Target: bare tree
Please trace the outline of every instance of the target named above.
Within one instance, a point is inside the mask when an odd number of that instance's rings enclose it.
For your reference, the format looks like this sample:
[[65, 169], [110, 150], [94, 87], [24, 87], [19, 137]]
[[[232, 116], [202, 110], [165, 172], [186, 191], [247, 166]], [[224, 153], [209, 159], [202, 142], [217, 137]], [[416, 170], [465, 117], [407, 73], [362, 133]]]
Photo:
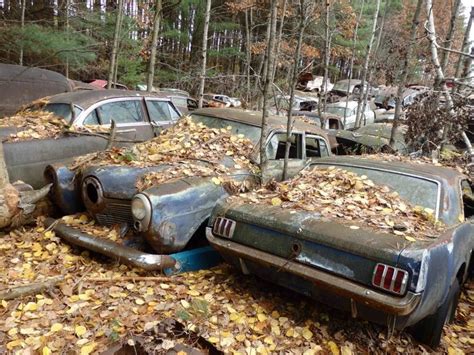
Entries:
[[290, 95], [287, 116], [287, 131], [284, 161], [282, 179], [285, 180], [288, 178], [288, 162], [291, 143], [290, 138], [292, 131], [293, 121], [292, 110], [294, 99], [294, 95], [295, 87], [298, 76], [298, 68], [300, 59], [300, 55], [306, 24], [307, 17], [305, 14], [305, 5], [304, 7], [305, 0], [299, 0], [298, 15], [299, 20], [298, 27], [298, 34], [297, 45], [295, 53], [292, 74], [292, 78], [289, 87], [290, 91]]
[[260, 167], [263, 175], [267, 163], [266, 148], [267, 129], [268, 125], [267, 121], [268, 115], [268, 95], [273, 84], [273, 75], [272, 75], [274, 59], [275, 39], [276, 33], [277, 11], [277, 0], [271, 0], [270, 3], [270, 22], [269, 20], [270, 29], [267, 40], [267, 46], [265, 54], [265, 60], [266, 64], [265, 67], [266, 71], [262, 94], [263, 98], [262, 127], [261, 129], [260, 148]]
[[358, 104], [356, 112], [356, 117], [355, 128], [360, 127], [361, 121], [361, 117], [363, 113], [361, 110], [362, 106], [362, 102], [364, 98], [364, 90], [368, 90], [368, 85], [366, 84], [366, 80], [371, 54], [371, 52], [375, 36], [378, 16], [379, 11], [380, 7], [380, 0], [376, 0], [376, 9], [374, 13], [372, 30], [368, 45], [367, 46], [367, 50], [363, 68], [362, 76], [361, 81], [361, 87], [359, 95]]
[[325, 37], [324, 60], [324, 72], [323, 81], [320, 89], [320, 93], [318, 103], [318, 114], [321, 118], [321, 111], [325, 110], [326, 102], [327, 87], [328, 75], [328, 71], [330, 59], [331, 42], [330, 25], [330, 4], [329, 0], [325, 0]]
[[205, 20], [204, 25], [203, 35], [202, 52], [201, 51], [202, 63], [200, 80], [199, 93], [199, 108], [202, 108], [205, 83], [206, 70], [207, 64], [207, 51], [208, 33], [210, 17], [211, 5], [211, 0], [206, 0]]
[[[470, 15], [467, 26], [465, 32], [463, 42], [460, 51], [463, 52], [467, 52], [468, 50], [469, 41], [472, 25], [472, 23], [474, 19], [474, 5], [471, 9]], [[459, 58], [456, 64], [456, 67], [454, 77], [455, 79], [459, 79], [460, 77], [463, 65], [465, 59], [463, 55], [459, 55]]]
[[251, 32], [250, 28], [251, 26], [249, 12], [252, 10], [245, 9], [245, 21], [246, 49], [246, 101], [248, 104], [250, 100], [251, 90], [251, 40], [250, 35], [251, 37]]
[[[444, 126], [443, 135], [443, 144], [448, 136], [451, 124], [451, 119], [454, 115], [454, 104], [450, 92], [446, 86], [444, 74], [439, 60], [436, 39], [436, 35], [434, 23], [433, 9], [432, 0], [426, 0], [427, 21], [425, 27], [427, 32], [427, 36], [430, 43], [430, 46], [432, 61], [435, 71], [435, 79], [440, 83], [442, 91], [446, 99], [446, 107], [450, 113], [450, 116]], [[462, 137], [468, 149], [472, 162], [474, 162], [474, 150], [465, 132], [463, 132]]]
[[[283, 0], [282, 11], [282, 13], [280, 21], [280, 25], [278, 31], [278, 38], [276, 42], [275, 58], [278, 58], [280, 52], [280, 48], [282, 40], [283, 34], [283, 29], [285, 21], [286, 10], [287, 6], [287, 0]], [[274, 63], [272, 74], [273, 78], [275, 75], [277, 68], [277, 60], [275, 60]]]
[[350, 89], [351, 81], [353, 74], [353, 67], [355, 55], [358, 28], [361, 21], [361, 19], [363, 12], [365, 1], [366, 0], [362, 0], [361, 7], [355, 27], [352, 42], [352, 46], [350, 63], [349, 74], [349, 78], [346, 95], [346, 100], [344, 114], [343, 124], [345, 127], [347, 114], [348, 106], [348, 98], [350, 94]]
[[407, 82], [409, 65], [409, 62], [412, 56], [414, 46], [416, 41], [417, 29], [419, 25], [419, 21], [423, 0], [418, 0], [417, 3], [410, 31], [410, 39], [408, 43], [404, 54], [404, 58], [401, 75], [400, 79], [398, 83], [397, 93], [397, 97], [395, 110], [395, 114], [393, 122], [389, 144], [394, 147], [395, 141], [395, 137], [398, 125], [399, 125], [403, 95], [404, 89]]
[[[25, 21], [26, 0], [22, 0], [21, 3], [21, 27], [22, 31], [24, 31]], [[21, 44], [19, 60], [19, 65], [23, 65], [23, 56], [24, 54], [23, 43]]]
[[148, 68], [147, 77], [147, 91], [150, 92], [152, 91], [154, 78], [156, 58], [158, 42], [158, 37], [161, 20], [162, 0], [156, 0], [155, 5], [155, 12], [154, 17], [153, 30], [151, 42], [151, 48]]
[[111, 89], [114, 81], [114, 74], [116, 65], [120, 34], [121, 26], [121, 19], [123, 11], [123, 0], [118, 0], [117, 7], [117, 11], [113, 42], [109, 66], [107, 89]]

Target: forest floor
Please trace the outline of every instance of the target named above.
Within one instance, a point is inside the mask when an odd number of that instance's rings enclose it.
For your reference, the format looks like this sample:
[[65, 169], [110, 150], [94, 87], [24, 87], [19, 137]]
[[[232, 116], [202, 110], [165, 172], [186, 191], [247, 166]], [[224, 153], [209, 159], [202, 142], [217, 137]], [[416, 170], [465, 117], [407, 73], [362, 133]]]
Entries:
[[[387, 328], [363, 321], [352, 319], [350, 315], [337, 311], [303, 296], [255, 278], [243, 275], [224, 264], [216, 268], [166, 277], [157, 273], [146, 272], [113, 263], [101, 257], [65, 244], [51, 232], [41, 227], [20, 228], [0, 238], [0, 290], [31, 283], [61, 275], [65, 278], [55, 286], [41, 293], [0, 302], [0, 353], [40, 354], [71, 353], [89, 354], [107, 350], [112, 354], [120, 347], [123, 354], [172, 353], [176, 354], [199, 353], [199, 349], [212, 353], [262, 354], [276, 352], [300, 354], [328, 353], [347, 355], [353, 353], [420, 353], [434, 351], [417, 343], [405, 332], [396, 332], [389, 337]], [[438, 353], [474, 353], [474, 283], [471, 279], [463, 293], [454, 324], [447, 326]]]

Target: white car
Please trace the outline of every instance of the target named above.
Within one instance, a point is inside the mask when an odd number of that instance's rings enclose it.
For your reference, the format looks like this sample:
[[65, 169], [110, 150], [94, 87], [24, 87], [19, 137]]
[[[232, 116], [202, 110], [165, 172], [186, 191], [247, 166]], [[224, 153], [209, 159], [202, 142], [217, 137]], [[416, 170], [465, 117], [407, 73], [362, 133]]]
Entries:
[[[358, 102], [353, 100], [347, 101], [343, 100], [341, 101], [327, 104], [325, 112], [341, 117], [343, 123], [346, 130], [355, 128], [356, 119], [356, 115]], [[365, 106], [365, 110], [362, 114], [361, 126], [374, 122], [375, 118], [375, 113], [371, 110], [369, 101]], [[347, 108], [345, 107], [347, 102]]]
[[312, 80], [308, 81], [305, 90], [321, 92], [327, 92], [331, 91], [334, 85], [334, 84], [330, 82], [329, 77], [327, 80], [326, 84], [326, 88], [323, 88], [323, 84], [324, 78], [323, 76], [317, 76]]

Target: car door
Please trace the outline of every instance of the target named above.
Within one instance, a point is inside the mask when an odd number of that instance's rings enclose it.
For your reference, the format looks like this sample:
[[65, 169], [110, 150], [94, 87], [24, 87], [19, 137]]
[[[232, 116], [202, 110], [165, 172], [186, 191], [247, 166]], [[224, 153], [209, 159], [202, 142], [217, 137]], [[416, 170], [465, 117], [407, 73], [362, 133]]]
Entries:
[[[287, 133], [283, 131], [275, 131], [270, 134], [266, 146], [267, 166], [263, 174], [263, 178], [264, 182], [274, 179], [278, 181], [282, 179], [283, 172]], [[287, 173], [288, 171], [288, 177], [292, 177], [299, 173], [307, 164], [306, 162], [303, 141], [303, 134], [294, 132], [290, 137], [290, 147]]]
[[305, 153], [304, 158], [307, 160], [311, 160], [318, 159], [322, 157], [328, 157], [330, 153], [329, 152], [329, 147], [327, 142], [321, 137], [317, 135], [310, 134], [306, 134], [304, 141], [305, 141], [304, 150]]
[[99, 122], [102, 127], [110, 127], [112, 120], [115, 122], [117, 129], [117, 137], [135, 141], [144, 141], [150, 139], [154, 136], [152, 127], [146, 116], [143, 105], [143, 101], [141, 97], [134, 97], [130, 98], [123, 98], [106, 100], [98, 105], [84, 120], [84, 124], [91, 124], [91, 122]]
[[158, 135], [162, 130], [175, 124], [178, 119], [180, 118], [180, 114], [175, 108], [169, 100], [163, 100], [151, 98], [146, 98], [145, 101], [149, 119], [152, 124], [155, 135]]

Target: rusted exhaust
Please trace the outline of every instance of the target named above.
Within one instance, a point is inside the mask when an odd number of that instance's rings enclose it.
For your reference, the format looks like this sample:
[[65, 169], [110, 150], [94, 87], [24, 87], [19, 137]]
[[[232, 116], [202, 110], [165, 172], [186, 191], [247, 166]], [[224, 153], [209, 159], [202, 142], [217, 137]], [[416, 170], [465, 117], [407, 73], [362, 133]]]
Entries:
[[[61, 223], [56, 223], [52, 229], [60, 237], [67, 242], [107, 256], [122, 263], [127, 265], [141, 268], [148, 271], [162, 270], [174, 267], [176, 263], [175, 259], [168, 255], [149, 254], [114, 242], [87, 234]], [[47, 218], [44, 223], [48, 227], [57, 221], [51, 218]]]

